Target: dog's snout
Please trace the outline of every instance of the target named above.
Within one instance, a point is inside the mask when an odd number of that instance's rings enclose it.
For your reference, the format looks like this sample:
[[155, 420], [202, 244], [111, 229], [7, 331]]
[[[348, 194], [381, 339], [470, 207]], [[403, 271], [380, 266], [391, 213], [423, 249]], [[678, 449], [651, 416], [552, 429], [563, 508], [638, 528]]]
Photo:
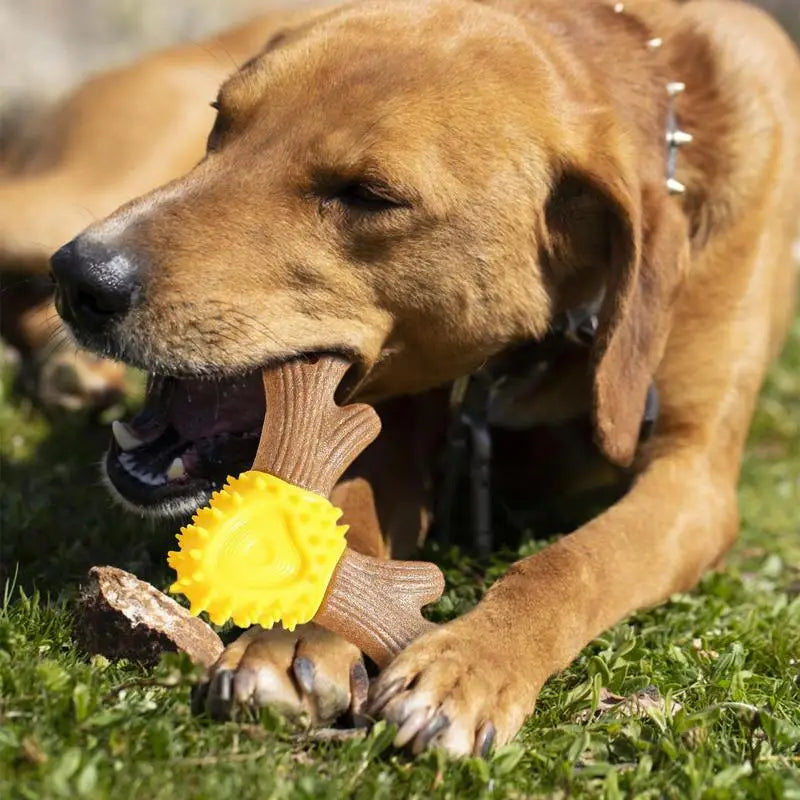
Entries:
[[51, 267], [57, 286], [56, 302], [59, 313], [69, 323], [79, 329], [95, 331], [101, 330], [125, 314], [135, 302], [140, 288], [138, 272], [132, 259], [123, 252], [109, 249], [95, 242], [88, 242], [79, 237], [60, 248], [51, 258]]

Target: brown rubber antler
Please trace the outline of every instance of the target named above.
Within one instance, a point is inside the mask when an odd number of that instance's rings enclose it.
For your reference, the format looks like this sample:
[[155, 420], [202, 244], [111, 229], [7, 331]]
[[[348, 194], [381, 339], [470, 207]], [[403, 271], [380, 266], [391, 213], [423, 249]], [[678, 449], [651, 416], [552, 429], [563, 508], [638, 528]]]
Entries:
[[[267, 400], [265, 419], [253, 469], [269, 473], [288, 482], [327, 497], [345, 470], [380, 432], [380, 421], [374, 409], [362, 403], [339, 407], [333, 397], [350, 364], [337, 356], [319, 356], [305, 361], [295, 360], [263, 372], [263, 380]], [[421, 607], [439, 598], [444, 588], [444, 579], [440, 570], [431, 563], [383, 560], [361, 554], [346, 548], [337, 565], [314, 621], [352, 642], [381, 667], [432, 625], [420, 613]]]

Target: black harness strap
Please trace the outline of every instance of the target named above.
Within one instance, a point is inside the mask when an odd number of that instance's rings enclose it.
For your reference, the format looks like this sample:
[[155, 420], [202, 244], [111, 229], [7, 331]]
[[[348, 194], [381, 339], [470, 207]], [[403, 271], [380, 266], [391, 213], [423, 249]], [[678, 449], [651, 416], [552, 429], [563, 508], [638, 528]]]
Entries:
[[[490, 394], [508, 369], [508, 361], [499, 370], [488, 366], [470, 375], [454, 381], [450, 398], [450, 419], [441, 466], [441, 481], [435, 508], [435, 518], [438, 537], [444, 545], [451, 543], [453, 512], [460, 480], [468, 462], [470, 503], [470, 524], [474, 547], [481, 556], [487, 556], [493, 549], [491, 480], [492, 439], [489, 421]], [[511, 354], [511, 360], [530, 370], [541, 370], [556, 361], [570, 342], [587, 348], [592, 345], [598, 328], [598, 302], [561, 314], [555, 321], [550, 332], [541, 340], [521, 347]], [[655, 385], [651, 383], [648, 392], [640, 437], [645, 440], [651, 433], [659, 413], [658, 397]]]
[[451, 539], [452, 514], [459, 482], [465, 463], [469, 460], [470, 486], [470, 517], [474, 543], [479, 553], [489, 553], [492, 548], [491, 503], [491, 434], [488, 422], [489, 395], [493, 382], [485, 372], [478, 372], [471, 376], [462, 377], [455, 382], [451, 394], [451, 417], [443, 457], [441, 485], [435, 510], [438, 535], [443, 543], [448, 544]]

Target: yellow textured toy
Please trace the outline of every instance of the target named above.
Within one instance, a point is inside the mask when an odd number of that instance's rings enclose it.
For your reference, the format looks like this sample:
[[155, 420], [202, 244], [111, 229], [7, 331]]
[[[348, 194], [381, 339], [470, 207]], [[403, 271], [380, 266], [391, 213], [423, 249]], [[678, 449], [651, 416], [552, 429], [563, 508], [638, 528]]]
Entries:
[[278, 621], [288, 630], [313, 618], [320, 606], [334, 570], [346, 546], [345, 535], [348, 527], [335, 524], [343, 513], [325, 498], [266, 473], [249, 471], [230, 479], [222, 490], [213, 494], [210, 506], [200, 509], [178, 537], [181, 550], [169, 553], [168, 563], [179, 576], [169, 591], [183, 593], [190, 601], [192, 615], [205, 609], [214, 624], [222, 624], [230, 618], [241, 628], [258, 623], [267, 629]]
[[289, 630], [311, 620], [347, 638], [382, 666], [431, 624], [420, 615], [420, 606], [439, 598], [445, 584], [440, 571], [433, 564], [381, 560], [362, 555], [346, 548], [346, 526], [337, 524], [342, 512], [326, 499], [345, 469], [378, 434], [381, 424], [373, 408], [363, 405], [336, 406], [333, 395], [349, 364], [332, 355], [292, 362], [263, 372], [267, 411], [253, 469], [229, 480], [222, 490], [213, 494], [210, 506], [200, 509], [178, 536], [179, 550], [169, 553], [168, 562], [178, 575], [170, 590], [187, 596], [194, 616], [206, 610], [214, 623], [221, 624], [230, 618], [241, 627], [256, 623], [269, 628], [278, 621]]

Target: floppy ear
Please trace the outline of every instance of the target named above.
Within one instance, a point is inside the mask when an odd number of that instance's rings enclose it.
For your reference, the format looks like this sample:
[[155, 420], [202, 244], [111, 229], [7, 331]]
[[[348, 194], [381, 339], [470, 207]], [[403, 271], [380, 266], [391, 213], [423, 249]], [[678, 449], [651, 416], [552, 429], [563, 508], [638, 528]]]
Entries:
[[677, 203], [660, 187], [642, 191], [638, 209], [633, 212], [620, 207], [617, 212], [626, 216], [613, 234], [622, 241], [612, 242], [610, 270], [594, 354], [594, 386], [593, 409], [596, 439], [600, 448], [612, 462], [626, 467], [632, 461], [638, 442], [648, 389], [664, 352], [672, 321], [673, 302], [689, 259], [689, 245], [686, 221]]
[[[617, 160], [595, 153], [590, 169], [568, 171], [571, 197], [581, 196], [579, 215], [563, 209], [557, 216], [562, 225], [555, 238], [571, 255], [580, 254], [570, 272], [577, 279], [592, 251], [592, 279], [604, 278], [604, 295], [593, 353], [593, 419], [597, 444], [609, 460], [624, 467], [630, 464], [635, 454], [649, 386], [663, 353], [671, 324], [673, 300], [690, 256], [686, 222], [677, 202], [670, 198], [663, 183], [644, 185]], [[575, 185], [583, 185], [583, 193], [575, 191]], [[598, 273], [598, 255], [604, 263]]]

